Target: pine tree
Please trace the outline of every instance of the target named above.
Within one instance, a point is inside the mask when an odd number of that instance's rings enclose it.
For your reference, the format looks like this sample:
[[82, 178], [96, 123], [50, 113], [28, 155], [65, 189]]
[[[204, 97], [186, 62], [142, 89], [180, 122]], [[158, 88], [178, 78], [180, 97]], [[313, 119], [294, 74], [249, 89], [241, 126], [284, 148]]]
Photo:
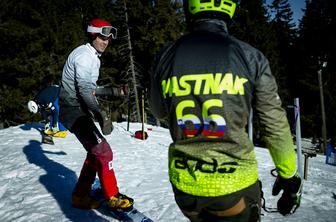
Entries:
[[323, 62], [328, 62], [328, 66], [323, 72], [323, 81], [324, 95], [326, 107], [326, 114], [328, 134], [328, 138], [336, 138], [336, 133], [334, 127], [336, 123], [336, 119], [333, 114], [336, 107], [335, 94], [336, 93], [334, 85], [335, 80], [335, 53], [336, 49], [335, 34], [331, 30], [335, 29], [335, 2], [331, 0], [312, 0], [306, 2], [306, 8], [302, 19], [299, 26], [299, 34], [298, 43], [301, 57], [297, 58], [300, 70], [297, 75], [297, 88], [298, 93], [302, 99], [302, 107], [304, 107], [302, 114], [302, 123], [303, 135], [308, 136], [321, 137], [321, 111], [317, 72], [320, 69]]
[[118, 46], [120, 55], [121, 63], [125, 65], [121, 70], [124, 79], [126, 79], [131, 89], [130, 106], [131, 104], [131, 120], [140, 121], [140, 95], [145, 91], [148, 84], [148, 72], [155, 54], [159, 51], [161, 47], [169, 41], [172, 41], [178, 38], [181, 33], [181, 16], [176, 7], [181, 7], [181, 5], [172, 5], [167, 1], [150, 1], [146, 0], [138, 1], [126, 1], [116, 1], [117, 5], [121, 5], [122, 2], [127, 9], [127, 20], [125, 12], [121, 7], [120, 13], [121, 11], [125, 15], [119, 15], [124, 24], [123, 28], [126, 32], [124, 38], [120, 41]]
[[296, 31], [295, 25], [293, 21], [293, 13], [290, 7], [288, 0], [273, 0], [273, 1], [270, 7], [273, 17], [270, 22], [272, 29], [276, 33], [277, 47], [275, 48], [279, 54], [279, 64], [276, 75], [278, 77], [279, 87], [281, 90], [283, 99], [292, 104], [294, 98], [291, 95], [289, 91], [291, 87], [295, 88], [295, 85], [293, 85], [292, 77], [296, 74], [295, 69], [295, 47]]

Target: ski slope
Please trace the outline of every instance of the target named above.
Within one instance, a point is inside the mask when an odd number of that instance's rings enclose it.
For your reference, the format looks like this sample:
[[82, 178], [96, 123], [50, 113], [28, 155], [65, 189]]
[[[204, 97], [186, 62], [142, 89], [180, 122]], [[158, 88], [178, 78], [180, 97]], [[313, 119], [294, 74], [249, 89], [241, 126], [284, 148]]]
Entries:
[[[41, 136], [38, 130], [41, 125], [36, 123], [23, 125], [0, 130], [0, 222], [64, 222], [68, 221], [81, 222], [93, 222], [116, 221], [102, 214], [96, 210], [81, 210], [72, 208], [70, 202], [71, 194], [86, 155], [85, 151], [74, 135], [70, 134], [65, 138], [54, 138], [55, 145], [40, 144]], [[114, 156], [114, 167], [120, 191], [134, 198], [136, 207], [156, 222], [184, 222], [188, 221], [182, 214], [175, 203], [167, 173], [168, 162], [167, 157], [167, 148], [171, 141], [168, 130], [160, 127], [146, 125], [145, 128], [149, 135], [148, 139], [144, 141], [133, 138], [134, 131], [142, 129], [140, 123], [131, 123], [129, 132], [126, 128], [127, 124], [123, 123], [114, 123], [114, 130], [111, 135], [106, 137], [112, 148]], [[336, 194], [336, 166], [326, 165], [324, 156], [318, 156], [309, 160], [308, 180], [304, 184], [301, 206], [295, 214], [285, 217], [277, 213], [267, 213], [263, 211], [262, 222], [268, 222], [282, 221], [287, 222], [336, 222], [336, 198], [332, 195]], [[267, 207], [276, 207], [276, 202], [279, 197], [270, 196], [274, 179], [269, 172], [274, 167], [267, 149], [256, 148], [256, 152], [259, 163], [259, 174], [263, 184]]]

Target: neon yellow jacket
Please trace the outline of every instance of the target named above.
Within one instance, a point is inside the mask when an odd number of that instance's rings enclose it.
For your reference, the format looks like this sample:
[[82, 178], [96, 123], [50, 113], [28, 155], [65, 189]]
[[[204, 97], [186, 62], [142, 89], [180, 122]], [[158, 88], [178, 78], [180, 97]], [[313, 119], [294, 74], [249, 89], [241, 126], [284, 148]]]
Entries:
[[259, 118], [264, 138], [279, 174], [285, 178], [293, 176], [296, 170], [294, 148], [285, 111], [281, 107], [281, 101], [278, 95], [276, 82], [271, 73], [268, 61], [261, 52], [247, 44], [227, 34], [225, 22], [217, 20], [204, 20], [195, 24], [194, 30], [163, 50], [156, 60], [151, 75], [151, 86], [149, 96], [149, 100], [151, 111], [156, 117], [168, 120], [169, 127], [173, 142], [169, 148], [169, 174], [172, 184], [178, 189], [186, 193], [198, 196], [219, 196], [229, 194], [248, 187], [258, 180], [258, 168], [253, 144], [248, 138], [246, 129], [249, 112], [252, 106], [255, 111], [255, 116]]

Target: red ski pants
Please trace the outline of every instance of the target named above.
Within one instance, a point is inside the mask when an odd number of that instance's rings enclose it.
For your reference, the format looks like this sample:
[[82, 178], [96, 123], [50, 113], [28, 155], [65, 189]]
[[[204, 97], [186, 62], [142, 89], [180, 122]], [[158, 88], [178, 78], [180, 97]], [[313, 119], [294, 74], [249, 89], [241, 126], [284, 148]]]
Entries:
[[115, 175], [112, 164], [113, 154], [111, 148], [104, 137], [101, 134], [90, 117], [84, 116], [77, 119], [73, 127], [72, 126], [72, 131], [85, 148], [87, 152], [87, 156], [85, 160], [77, 183], [74, 190], [74, 194], [81, 196], [87, 195], [90, 191], [92, 185], [95, 179], [97, 173], [100, 180], [103, 191], [106, 198], [108, 199], [118, 193], [117, 181]]

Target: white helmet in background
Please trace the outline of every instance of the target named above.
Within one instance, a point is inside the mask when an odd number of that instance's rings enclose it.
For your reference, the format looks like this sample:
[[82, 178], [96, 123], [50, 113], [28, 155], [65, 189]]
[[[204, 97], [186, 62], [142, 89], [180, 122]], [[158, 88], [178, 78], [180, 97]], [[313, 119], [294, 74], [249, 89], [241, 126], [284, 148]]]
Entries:
[[28, 102], [28, 108], [30, 112], [36, 114], [38, 111], [38, 106], [36, 102], [31, 100], [31, 101]]

